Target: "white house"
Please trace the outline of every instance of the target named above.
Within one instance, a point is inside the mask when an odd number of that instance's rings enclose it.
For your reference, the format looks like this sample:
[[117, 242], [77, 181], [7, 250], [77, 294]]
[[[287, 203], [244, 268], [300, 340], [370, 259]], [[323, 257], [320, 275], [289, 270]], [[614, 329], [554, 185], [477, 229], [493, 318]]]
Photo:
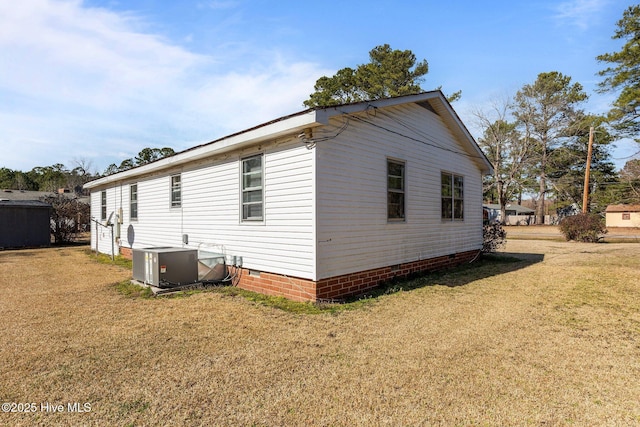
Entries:
[[[505, 206], [506, 218], [503, 222], [507, 225], [520, 225], [529, 224], [532, 222], [531, 218], [535, 213], [534, 209], [527, 208], [517, 204], [508, 204]], [[501, 214], [501, 208], [499, 204], [483, 204], [483, 208], [487, 211], [487, 220], [491, 222], [498, 221], [502, 221]]]
[[[337, 298], [363, 291], [393, 277], [470, 261], [482, 247], [482, 176], [491, 172], [491, 165], [441, 92], [433, 91], [415, 95], [302, 111], [176, 154], [171, 157], [90, 182], [84, 186], [91, 189], [92, 245], [105, 253], [131, 254], [131, 249], [159, 246], [197, 248], [202, 245], [215, 245], [228, 256], [243, 257], [239, 287], [302, 301]], [[116, 231], [103, 226], [111, 215]]]

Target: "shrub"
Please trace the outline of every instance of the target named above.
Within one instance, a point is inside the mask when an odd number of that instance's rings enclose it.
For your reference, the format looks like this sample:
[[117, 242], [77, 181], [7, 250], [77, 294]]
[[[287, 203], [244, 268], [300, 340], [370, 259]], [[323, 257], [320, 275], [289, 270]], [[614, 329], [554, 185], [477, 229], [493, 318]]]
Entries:
[[44, 196], [41, 200], [52, 205], [52, 209], [50, 223], [50, 231], [53, 236], [56, 243], [65, 243], [72, 242], [76, 237], [78, 233], [84, 230], [84, 226], [90, 222], [90, 205], [77, 200], [68, 198], [60, 194]]
[[506, 232], [501, 224], [497, 223], [493, 223], [489, 224], [485, 223], [483, 226], [483, 244], [482, 253], [486, 254], [494, 252], [501, 247], [506, 243]]
[[601, 217], [596, 214], [581, 213], [576, 215], [565, 217], [560, 224], [560, 229], [567, 241], [573, 240], [583, 242], [589, 242], [593, 243], [598, 242], [607, 231]]

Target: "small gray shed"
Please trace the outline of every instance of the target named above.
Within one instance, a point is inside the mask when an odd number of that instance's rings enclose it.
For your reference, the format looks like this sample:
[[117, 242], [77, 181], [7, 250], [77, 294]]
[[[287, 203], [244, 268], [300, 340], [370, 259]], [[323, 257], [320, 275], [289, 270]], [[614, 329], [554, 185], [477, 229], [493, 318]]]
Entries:
[[38, 247], [50, 245], [50, 217], [51, 205], [37, 200], [0, 200], [0, 249], [5, 248]]

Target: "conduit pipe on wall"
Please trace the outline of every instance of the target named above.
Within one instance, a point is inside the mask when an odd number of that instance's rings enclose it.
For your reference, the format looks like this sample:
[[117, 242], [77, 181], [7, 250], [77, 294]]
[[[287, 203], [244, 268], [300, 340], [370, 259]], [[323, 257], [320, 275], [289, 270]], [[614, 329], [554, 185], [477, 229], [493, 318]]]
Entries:
[[100, 226], [104, 228], [109, 228], [110, 230], [111, 242], [111, 256], [113, 262], [115, 258], [114, 246], [113, 225], [109, 220], [106, 225], [101, 223], [101, 221], [99, 221], [92, 217], [92, 221], [96, 223], [96, 256], [99, 252], [99, 231], [98, 226]]

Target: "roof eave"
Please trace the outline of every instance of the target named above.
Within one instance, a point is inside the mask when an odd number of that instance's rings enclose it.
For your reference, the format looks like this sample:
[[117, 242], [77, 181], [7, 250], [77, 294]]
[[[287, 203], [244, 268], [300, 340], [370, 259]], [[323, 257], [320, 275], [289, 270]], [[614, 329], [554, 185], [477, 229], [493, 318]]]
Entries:
[[116, 182], [130, 179], [139, 176], [153, 173], [224, 153], [269, 140], [294, 133], [308, 127], [313, 127], [326, 123], [327, 117], [313, 110], [307, 110], [300, 113], [278, 120], [195, 147], [145, 165], [104, 177], [85, 184], [84, 188], [90, 189]]
[[[477, 162], [483, 175], [491, 175], [494, 171], [493, 166], [469, 131], [442, 92], [438, 90], [437, 92], [438, 96], [434, 97], [439, 102], [434, 107], [455, 135], [468, 143], [467, 145], [473, 158], [477, 159]], [[442, 114], [442, 110], [445, 110], [447, 114]]]
[[382, 108], [396, 105], [426, 101], [433, 101], [436, 109], [455, 136], [463, 141], [472, 156], [476, 159], [482, 174], [489, 174], [493, 173], [492, 165], [486, 157], [455, 111], [440, 90], [436, 90], [417, 94], [355, 103], [302, 111], [208, 143], [180, 152], [172, 156], [138, 167], [101, 178], [85, 184], [84, 188], [90, 189], [116, 182], [122, 181], [176, 167], [188, 163], [224, 153], [300, 131], [308, 127], [313, 127], [328, 123], [330, 118], [338, 115], [362, 112], [372, 108]]

